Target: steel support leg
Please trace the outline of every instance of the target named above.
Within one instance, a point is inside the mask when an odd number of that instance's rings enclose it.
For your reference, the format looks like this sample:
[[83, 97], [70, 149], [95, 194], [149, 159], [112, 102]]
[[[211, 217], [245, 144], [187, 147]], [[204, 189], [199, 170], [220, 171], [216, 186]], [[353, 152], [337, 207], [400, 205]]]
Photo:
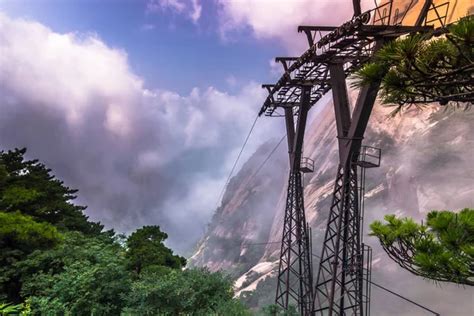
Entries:
[[295, 305], [298, 309], [301, 315], [310, 315], [312, 306], [313, 295], [312, 294], [312, 275], [310, 243], [305, 216], [302, 180], [302, 176], [300, 171], [291, 171], [289, 177], [287, 198], [284, 221], [284, 226], [282, 239], [280, 260], [277, 284], [276, 300], [276, 304], [286, 309], [291, 305]]
[[350, 163], [347, 167], [339, 166], [333, 194], [333, 198], [328, 221], [315, 290], [314, 311], [315, 315], [363, 315], [362, 290], [363, 268], [360, 235], [360, 220], [358, 194], [357, 165]]

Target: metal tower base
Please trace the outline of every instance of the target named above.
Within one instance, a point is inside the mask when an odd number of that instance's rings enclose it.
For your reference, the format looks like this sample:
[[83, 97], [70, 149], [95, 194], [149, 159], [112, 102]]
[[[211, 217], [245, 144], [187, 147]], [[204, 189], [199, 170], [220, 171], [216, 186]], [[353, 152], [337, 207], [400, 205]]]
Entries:
[[363, 267], [360, 237], [360, 220], [358, 194], [357, 165], [352, 164], [345, 168], [339, 165], [333, 196], [322, 252], [320, 265], [315, 290], [315, 307], [314, 312], [318, 315], [363, 315], [363, 300], [362, 296], [363, 274]]
[[307, 224], [305, 217], [303, 194], [302, 175], [300, 171], [290, 172], [288, 186], [281, 250], [278, 278], [276, 297], [276, 303], [285, 309], [294, 304], [299, 310], [302, 315], [309, 315], [312, 307], [312, 283], [310, 243]]

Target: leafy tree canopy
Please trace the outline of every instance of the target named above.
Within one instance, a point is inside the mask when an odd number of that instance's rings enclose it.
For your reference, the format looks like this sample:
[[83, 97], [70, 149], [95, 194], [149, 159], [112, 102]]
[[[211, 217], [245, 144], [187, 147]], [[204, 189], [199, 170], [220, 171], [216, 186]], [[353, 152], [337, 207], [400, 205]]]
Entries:
[[428, 279], [470, 285], [474, 285], [474, 209], [465, 208], [458, 213], [447, 211], [433, 211], [428, 214], [426, 224], [418, 224], [409, 218], [398, 218], [393, 215], [384, 216], [386, 223], [376, 221], [371, 224], [371, 234], [379, 239], [384, 249], [390, 257], [401, 266], [410, 272]]
[[16, 264], [36, 249], [48, 249], [53, 247], [61, 241], [62, 237], [55, 227], [48, 223], [42, 223], [34, 221], [32, 217], [17, 212], [7, 213], [0, 211], [0, 297], [5, 296], [9, 301], [20, 302], [19, 292], [21, 287], [18, 270], [15, 268]]
[[186, 266], [186, 259], [182, 257], [173, 254], [173, 251], [165, 246], [163, 242], [168, 238], [167, 234], [161, 231], [159, 226], [144, 226], [133, 233], [129, 236], [126, 242], [127, 247], [127, 251], [126, 255], [130, 269], [136, 272], [137, 276], [144, 269], [153, 266], [163, 266], [173, 268], [180, 268]]
[[99, 234], [104, 227], [100, 224], [88, 221], [83, 211], [86, 207], [72, 204], [71, 201], [76, 198], [75, 194], [78, 190], [73, 190], [65, 186], [62, 181], [58, 180], [51, 174], [51, 170], [37, 160], [25, 160], [26, 149], [16, 149], [12, 151], [0, 151], [0, 210], [7, 212], [12, 212], [19, 211], [23, 214], [31, 216], [36, 220], [50, 223], [56, 226], [62, 230], [76, 230], [88, 234]]
[[49, 248], [57, 244], [61, 240], [61, 235], [55, 227], [48, 223], [35, 222], [32, 217], [17, 212], [11, 213], [0, 212], [0, 247], [3, 249], [16, 249], [25, 253], [30, 252], [35, 249], [40, 249]]
[[470, 16], [462, 19], [448, 28], [446, 34], [437, 38], [432, 38], [433, 34], [417, 34], [398, 39], [388, 43], [377, 52], [373, 61], [363, 66], [355, 75], [355, 86], [359, 87], [367, 84], [381, 82], [381, 97], [383, 102], [387, 104], [399, 104], [398, 111], [405, 105], [434, 102], [444, 105], [450, 102], [466, 104], [471, 104], [474, 100], [474, 87], [472, 75], [474, 68], [474, 18]]
[[157, 226], [146, 226], [139, 229], [126, 238], [109, 231], [102, 232], [102, 225], [90, 222], [83, 213], [85, 207], [72, 204], [76, 191], [67, 187], [52, 175], [50, 170], [36, 160], [28, 161], [24, 159], [25, 149], [0, 153], [0, 314], [10, 312], [34, 315], [181, 315], [187, 314], [200, 315], [248, 315], [248, 311], [239, 300], [234, 299], [231, 280], [219, 273], [212, 273], [206, 270], [181, 270], [187, 262], [184, 258], [174, 254], [164, 243], [168, 236]]
[[28, 306], [24, 306], [24, 304], [19, 304], [15, 305], [10, 303], [4, 304], [5, 303], [0, 303], [0, 314], [1, 316], [8, 315], [15, 315], [24, 316], [29, 315], [29, 308]]
[[56, 315], [119, 315], [124, 305], [124, 297], [130, 289], [131, 281], [129, 274], [126, 270], [125, 265], [124, 251], [120, 244], [104, 237], [89, 237], [77, 232], [70, 232], [65, 234], [65, 240], [56, 248], [44, 251], [36, 251], [16, 266], [21, 271], [23, 284], [21, 296], [29, 298], [33, 315], [51, 314]]
[[227, 277], [219, 273], [212, 273], [204, 269], [191, 269], [182, 271], [178, 270], [168, 269], [168, 273], [160, 274], [147, 272], [143, 274], [139, 280], [133, 284], [131, 292], [127, 299], [129, 307], [126, 314], [133, 315], [231, 315], [237, 316], [244, 315], [249, 315], [247, 309], [237, 300], [233, 299], [232, 281]]

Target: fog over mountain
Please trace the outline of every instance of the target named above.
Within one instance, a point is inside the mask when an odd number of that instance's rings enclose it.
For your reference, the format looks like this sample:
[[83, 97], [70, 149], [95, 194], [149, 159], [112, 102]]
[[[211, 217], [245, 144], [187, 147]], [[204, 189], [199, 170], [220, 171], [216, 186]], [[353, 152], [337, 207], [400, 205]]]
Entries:
[[[249, 82], [232, 94], [210, 86], [206, 89], [193, 88], [187, 95], [164, 89], [147, 89], [142, 78], [130, 68], [127, 53], [123, 50], [108, 46], [97, 34], [59, 33], [40, 23], [28, 19], [12, 18], [0, 11], [0, 150], [28, 147], [27, 157], [40, 160], [55, 171], [56, 176], [72, 188], [79, 190], [77, 203], [88, 206], [87, 215], [120, 233], [129, 233], [142, 225], [159, 224], [170, 236], [168, 244], [181, 253], [187, 250], [198, 240], [211, 216], [217, 199], [243, 138], [256, 114], [256, 108], [263, 98], [264, 92], [256, 82]], [[272, 123], [268, 121], [259, 125], [258, 136], [249, 145], [254, 149], [265, 140]]]
[[[376, 104], [363, 144], [382, 148], [382, 160], [380, 168], [367, 169], [364, 239], [374, 250], [373, 271], [373, 281], [400, 293], [444, 315], [468, 315], [473, 309], [472, 290], [448, 284], [434, 284], [399, 268], [383, 251], [375, 238], [367, 235], [369, 223], [391, 213], [422, 220], [429, 210], [455, 210], [474, 206], [474, 169], [471, 164], [474, 153], [474, 111], [446, 110], [432, 104], [422, 109], [412, 108], [392, 118], [388, 115], [393, 109]], [[249, 180], [249, 176], [264, 158], [273, 147], [269, 144], [262, 146], [233, 179], [227, 190], [221, 207], [217, 210], [209, 229], [191, 260], [193, 265], [206, 266], [214, 270], [222, 269], [231, 270], [236, 278], [236, 287], [240, 294], [256, 290], [257, 294], [249, 302], [255, 306], [271, 303], [274, 298], [275, 284], [274, 276], [277, 271], [284, 212], [288, 166], [285, 143], [282, 145], [257, 176]], [[315, 160], [315, 172], [304, 177], [305, 203], [307, 218], [313, 231], [313, 253], [319, 255], [326, 225], [336, 171], [337, 153], [335, 123], [332, 102], [315, 105], [320, 113], [308, 124], [303, 153]], [[427, 315], [425, 311], [372, 287], [372, 314], [377, 315]], [[351, 99], [355, 100], [356, 93], [352, 92]], [[314, 257], [314, 266], [319, 263]]]

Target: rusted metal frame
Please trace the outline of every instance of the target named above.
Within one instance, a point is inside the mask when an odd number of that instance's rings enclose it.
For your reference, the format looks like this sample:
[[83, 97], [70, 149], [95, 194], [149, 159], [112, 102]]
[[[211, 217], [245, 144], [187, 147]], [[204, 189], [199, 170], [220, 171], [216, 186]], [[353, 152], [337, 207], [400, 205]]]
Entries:
[[415, 26], [421, 26], [425, 20], [428, 12], [433, 2], [432, 0], [425, 0], [425, 2], [415, 23]]
[[[391, 17], [391, 13], [393, 4], [393, 0], [391, 0], [386, 3], [380, 5], [370, 11], [374, 13], [373, 19], [372, 23], [375, 24], [380, 22], [383, 25], [387, 25], [383, 23], [388, 16], [388, 23], [390, 23]], [[384, 10], [388, 10], [388, 15], [386, 15]], [[382, 10], [382, 14], [380, 13]], [[378, 19], [377, 17], [378, 14]]]

